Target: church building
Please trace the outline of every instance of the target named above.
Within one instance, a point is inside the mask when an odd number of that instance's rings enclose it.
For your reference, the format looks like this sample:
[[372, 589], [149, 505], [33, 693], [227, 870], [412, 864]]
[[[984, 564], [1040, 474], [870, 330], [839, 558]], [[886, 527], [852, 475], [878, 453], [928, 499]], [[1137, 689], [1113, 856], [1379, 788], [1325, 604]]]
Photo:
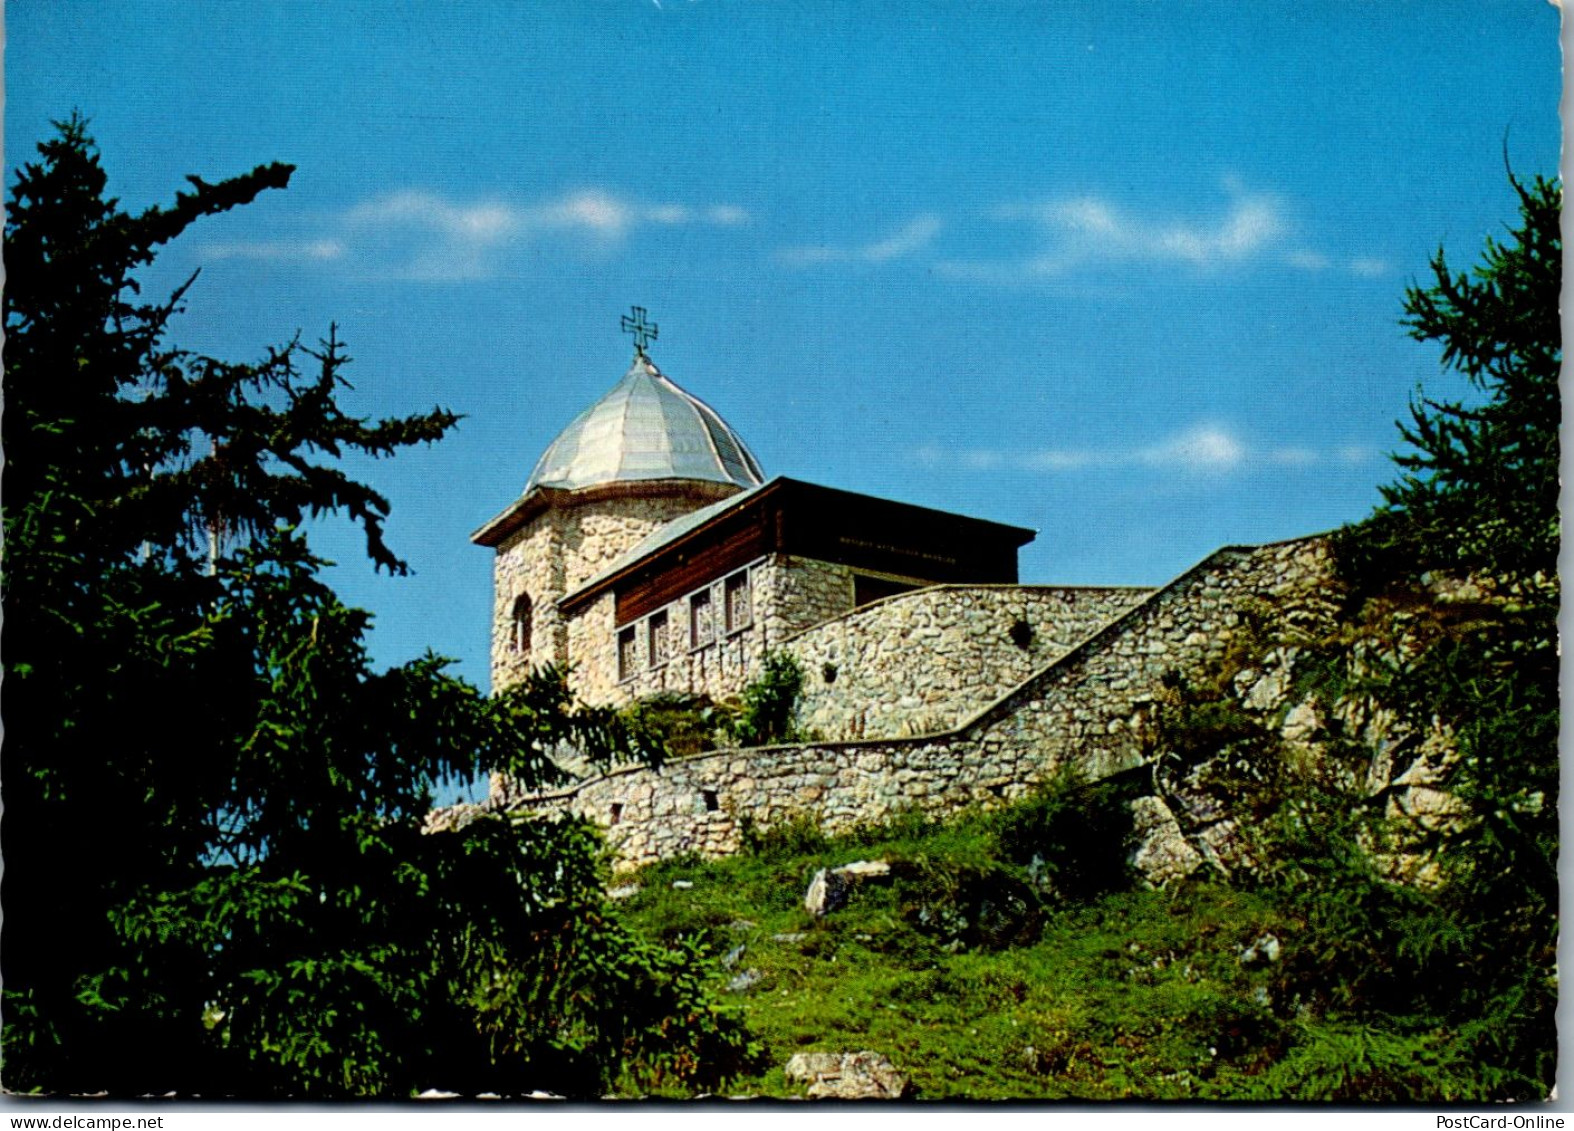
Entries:
[[660, 371], [645, 349], [657, 330], [639, 307], [623, 324], [635, 337], [635, 356], [627, 372], [604, 396], [569, 423], [540, 456], [519, 497], [471, 537], [495, 552], [491, 682], [500, 689], [545, 662], [571, 666], [574, 691], [588, 702], [619, 704], [662, 690], [732, 696], [757, 676], [765, 654], [808, 630], [899, 593], [937, 585], [1011, 586], [1017, 582], [1017, 550], [1035, 536], [1025, 529], [781, 477], [768, 478], [747, 445], [717, 412]]
[[[1179, 680], [1217, 680], [1246, 625], [1265, 608], [1298, 633], [1330, 629], [1332, 561], [1327, 537], [1221, 548], [1158, 589], [1144, 587], [1019, 584], [1016, 554], [1034, 536], [1030, 530], [766, 474], [746, 444], [715, 410], [661, 373], [645, 348], [655, 333], [638, 307], [624, 325], [636, 335], [634, 361], [620, 381], [568, 425], [540, 456], [518, 499], [472, 536], [495, 552], [492, 678], [503, 689], [543, 663], [567, 665], [579, 699], [615, 706], [664, 691], [733, 697], [760, 676], [767, 654], [790, 655], [802, 674], [790, 738], [772, 745], [702, 751], [668, 760], [659, 771], [628, 766], [601, 773], [566, 760], [577, 780], [546, 794], [524, 791], [500, 774], [484, 807], [538, 815], [570, 813], [601, 825], [622, 869], [690, 852], [714, 857], [738, 851], [750, 833], [805, 819], [832, 835], [909, 810], [940, 814], [1022, 798], [1069, 766], [1090, 781], [1141, 768], [1154, 758], [1154, 723]], [[1178, 790], [1140, 799], [1145, 838], [1132, 860], [1158, 883], [1208, 863], [1228, 874], [1239, 838], [1236, 820]], [[1229, 682], [1242, 709], [1289, 736], [1291, 717], [1316, 713], [1313, 699], [1292, 708], [1294, 648], [1282, 648]], [[433, 827], [452, 827], [478, 807], [459, 806], [435, 816]]]

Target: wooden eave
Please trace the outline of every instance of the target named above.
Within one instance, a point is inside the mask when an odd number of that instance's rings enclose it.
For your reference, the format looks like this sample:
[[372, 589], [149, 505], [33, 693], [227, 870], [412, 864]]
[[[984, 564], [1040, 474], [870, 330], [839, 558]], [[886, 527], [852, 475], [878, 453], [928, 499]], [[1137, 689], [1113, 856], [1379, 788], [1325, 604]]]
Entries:
[[912, 523], [944, 528], [963, 527], [970, 535], [983, 537], [998, 546], [1010, 547], [1013, 552], [1037, 536], [1032, 530], [791, 479], [779, 477], [740, 498], [736, 506], [724, 506], [702, 523], [565, 596], [557, 604], [564, 613], [575, 611], [603, 593], [639, 575], [659, 574], [669, 561], [675, 565], [687, 559], [693, 549], [711, 539], [721, 524], [734, 524], [740, 514], [752, 510], [770, 508], [777, 512], [768, 523], [771, 549], [781, 550], [785, 542], [782, 519], [797, 521], [791, 516], [813, 510], [815, 504], [838, 503], [844, 506], [874, 507]]
[[698, 542], [705, 540], [716, 525], [746, 510], [760, 505], [780, 492], [782, 484], [793, 481], [778, 478], [739, 500], [737, 505], [725, 507], [704, 523], [639, 557], [613, 572], [599, 578], [559, 600], [558, 608], [566, 613], [583, 606], [601, 594], [637, 572], [654, 568], [663, 558], [684, 552]]

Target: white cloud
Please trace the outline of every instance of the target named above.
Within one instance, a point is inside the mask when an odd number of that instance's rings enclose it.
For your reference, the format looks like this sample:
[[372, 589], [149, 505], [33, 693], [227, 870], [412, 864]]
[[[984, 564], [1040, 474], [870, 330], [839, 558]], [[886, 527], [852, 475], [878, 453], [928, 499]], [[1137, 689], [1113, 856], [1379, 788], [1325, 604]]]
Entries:
[[345, 245], [335, 238], [312, 240], [281, 240], [221, 243], [210, 243], [201, 248], [205, 257], [211, 259], [247, 259], [278, 262], [335, 260], [345, 253]]
[[621, 237], [637, 220], [635, 209], [620, 199], [600, 190], [587, 190], [573, 193], [554, 201], [535, 206], [523, 213], [533, 227], [551, 229], [576, 229], [600, 236], [614, 238]]
[[1371, 257], [1358, 257], [1351, 260], [1348, 266], [1351, 273], [1364, 277], [1376, 277], [1389, 273], [1389, 264], [1383, 260]]
[[722, 226], [734, 226], [746, 223], [749, 219], [749, 213], [744, 209], [735, 205], [713, 205], [706, 209], [706, 217], [710, 223]]
[[1189, 470], [1222, 470], [1235, 467], [1244, 460], [1246, 453], [1244, 445], [1224, 429], [1214, 426], [1203, 426], [1172, 438], [1157, 445], [1140, 450], [1135, 454], [1138, 461], [1155, 467], [1177, 467]]
[[345, 221], [352, 228], [367, 227], [407, 226], [434, 230], [456, 238], [482, 243], [503, 240], [517, 228], [519, 219], [514, 209], [500, 202], [486, 202], [470, 205], [456, 205], [435, 194], [416, 190], [403, 190], [357, 205], [346, 214]]
[[1231, 189], [1229, 205], [1220, 215], [1206, 218], [1142, 215], [1096, 195], [1046, 202], [1029, 211], [1051, 242], [1049, 251], [1028, 261], [1030, 267], [1041, 273], [1056, 273], [1082, 262], [1116, 260], [1180, 263], [1204, 269], [1253, 259], [1274, 245], [1289, 229], [1281, 205], [1269, 195], [1244, 193], [1237, 186]]
[[1372, 456], [1368, 449], [1348, 446], [1326, 451], [1295, 445], [1252, 447], [1230, 429], [1220, 424], [1201, 424], [1153, 443], [1125, 448], [1046, 448], [1022, 450], [975, 448], [949, 451], [931, 443], [914, 451], [918, 463], [931, 468], [951, 466], [973, 471], [1063, 472], [1090, 469], [1145, 468], [1202, 475], [1227, 473], [1253, 465], [1300, 469], [1328, 462], [1351, 464], [1364, 462]]
[[[989, 283], [1017, 283], [1067, 277], [1100, 264], [1124, 264], [1180, 268], [1198, 272], [1211, 272], [1263, 262], [1279, 262], [1303, 271], [1318, 272], [1337, 266], [1331, 256], [1295, 241], [1295, 225], [1287, 206], [1274, 194], [1248, 190], [1237, 176], [1221, 177], [1225, 200], [1210, 213], [1183, 215], [1158, 209], [1140, 209], [1096, 193], [997, 206], [987, 214], [998, 222], [1030, 223], [1039, 235], [1039, 248], [1014, 258], [945, 261], [937, 265], [938, 272], [956, 278]], [[1373, 258], [1358, 258], [1336, 264], [1359, 275], [1386, 273], [1387, 265]]]
[[406, 189], [385, 193], [347, 209], [334, 220], [331, 234], [312, 240], [285, 240], [212, 245], [208, 254], [223, 258], [318, 260], [351, 259], [358, 253], [396, 261], [393, 274], [412, 279], [446, 280], [485, 278], [495, 273], [504, 250], [522, 240], [556, 233], [587, 239], [604, 246], [622, 240], [643, 226], [701, 225], [730, 228], [748, 222], [749, 214], [737, 204], [721, 203], [698, 206], [675, 202], [647, 202], [626, 198], [600, 188], [583, 188], [527, 204], [498, 198], [462, 201], [428, 190]]
[[915, 254], [928, 246], [943, 227], [941, 219], [936, 214], [919, 214], [898, 231], [883, 239], [852, 247], [813, 246], [781, 249], [777, 257], [790, 264], [803, 265], [850, 262], [881, 263]]

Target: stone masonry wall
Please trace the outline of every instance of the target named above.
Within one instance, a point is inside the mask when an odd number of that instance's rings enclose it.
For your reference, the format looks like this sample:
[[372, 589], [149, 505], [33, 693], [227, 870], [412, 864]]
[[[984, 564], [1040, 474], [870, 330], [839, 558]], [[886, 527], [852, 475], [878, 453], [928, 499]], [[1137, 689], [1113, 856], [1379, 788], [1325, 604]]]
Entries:
[[[702, 505], [690, 497], [678, 496], [604, 498], [572, 508], [548, 508], [499, 546], [494, 558], [494, 611], [491, 654], [492, 688], [501, 688], [521, 679], [531, 668], [549, 662], [565, 663], [569, 656], [570, 628], [559, 615], [556, 601], [597, 574], [656, 529]], [[527, 654], [513, 649], [513, 608], [521, 593], [529, 594], [533, 608], [532, 647]]]
[[781, 647], [798, 659], [806, 678], [797, 720], [810, 734], [829, 740], [908, 736], [949, 730], [1148, 596], [1152, 589], [1122, 588], [941, 585], [904, 593], [878, 601], [790, 638]]
[[695, 647], [689, 622], [690, 592], [650, 615], [666, 614], [669, 658], [663, 665], [651, 666], [649, 615], [634, 623], [632, 675], [620, 679], [616, 639], [622, 626], [616, 625], [613, 596], [607, 593], [570, 617], [567, 628], [569, 654], [577, 659], [572, 679], [575, 693], [588, 703], [621, 705], [641, 697], [669, 690], [702, 693], [718, 699], [738, 694], [757, 675], [765, 653], [808, 624], [834, 617], [852, 607], [852, 579], [845, 567], [783, 555], [770, 555], [748, 566], [750, 612], [746, 624], [728, 633], [723, 618], [726, 598], [725, 579], [719, 578], [707, 587], [716, 626], [711, 639]]
[[1227, 548], [1217, 552], [946, 734], [916, 738], [806, 744], [709, 753], [669, 763], [661, 772], [629, 768], [585, 781], [569, 791], [541, 797], [519, 797], [499, 782], [488, 805], [537, 812], [574, 812], [604, 825], [625, 869], [683, 852], [722, 855], [738, 850], [745, 816], [762, 830], [805, 814], [833, 834], [911, 807], [938, 814], [1022, 796], [1070, 763], [1092, 780], [1139, 766], [1147, 756], [1143, 735], [1172, 673], [1196, 677], [1216, 668], [1247, 615], [1268, 615], [1279, 631], [1330, 627], [1337, 609], [1325, 589], [1332, 569], [1325, 539], [1313, 538], [1252, 548]]

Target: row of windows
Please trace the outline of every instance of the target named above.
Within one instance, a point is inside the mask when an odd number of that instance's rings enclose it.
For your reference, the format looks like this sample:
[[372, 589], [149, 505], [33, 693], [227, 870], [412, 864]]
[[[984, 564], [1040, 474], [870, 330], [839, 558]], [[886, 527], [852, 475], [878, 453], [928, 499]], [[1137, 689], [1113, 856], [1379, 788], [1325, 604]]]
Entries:
[[[658, 668], [671, 660], [678, 630], [685, 631], [690, 651], [700, 649], [714, 642], [718, 633], [729, 634], [747, 627], [752, 620], [752, 604], [748, 570], [741, 570], [724, 579], [720, 586], [709, 586], [649, 616], [643, 622], [621, 628], [617, 637], [618, 679], [626, 680], [640, 671], [638, 647], [642, 628], [645, 641], [646, 669]], [[674, 609], [687, 618], [685, 626], [672, 623]], [[717, 594], [721, 604], [719, 615], [715, 606]]]

